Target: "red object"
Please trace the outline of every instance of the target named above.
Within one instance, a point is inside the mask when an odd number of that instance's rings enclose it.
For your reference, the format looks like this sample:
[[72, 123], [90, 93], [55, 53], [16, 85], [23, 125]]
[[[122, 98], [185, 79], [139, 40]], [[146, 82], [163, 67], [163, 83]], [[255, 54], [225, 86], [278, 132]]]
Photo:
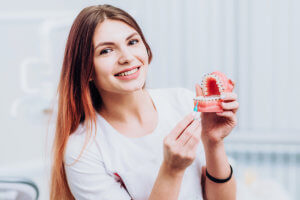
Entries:
[[234, 84], [232, 80], [227, 78], [224, 74], [218, 71], [216, 71], [205, 75], [202, 81], [201, 86], [202, 94], [194, 99], [194, 107], [196, 107], [197, 111], [200, 112], [223, 112], [223, 110], [221, 106], [221, 102], [222, 102], [221, 96], [223, 93], [232, 92], [233, 88], [234, 88]]
[[122, 179], [119, 174], [115, 172], [114, 174], [115, 176], [115, 180], [118, 182], [120, 182], [121, 186], [125, 188], [127, 191], [127, 189]]

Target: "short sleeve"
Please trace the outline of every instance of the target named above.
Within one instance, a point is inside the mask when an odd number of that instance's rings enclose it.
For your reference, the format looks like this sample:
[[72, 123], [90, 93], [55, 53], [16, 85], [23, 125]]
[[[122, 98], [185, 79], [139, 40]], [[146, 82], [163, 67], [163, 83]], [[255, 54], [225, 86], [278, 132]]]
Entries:
[[95, 142], [88, 143], [80, 157], [78, 157], [81, 151], [84, 141], [85, 137], [76, 135], [70, 138], [67, 144], [65, 155], [65, 170], [68, 184], [71, 191], [75, 199], [86, 200], [95, 200], [93, 199], [110, 200], [112, 199], [117, 200], [122, 200], [131, 199], [130, 195], [127, 192], [115, 178], [112, 174], [108, 173], [106, 169], [100, 153]]

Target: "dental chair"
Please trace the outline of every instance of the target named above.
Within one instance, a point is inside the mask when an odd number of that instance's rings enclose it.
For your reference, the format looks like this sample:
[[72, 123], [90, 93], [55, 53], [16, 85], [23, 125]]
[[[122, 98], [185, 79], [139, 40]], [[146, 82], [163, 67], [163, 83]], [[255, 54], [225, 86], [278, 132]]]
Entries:
[[39, 190], [37, 186], [34, 182], [30, 180], [25, 178], [9, 177], [0, 177], [0, 199], [3, 200], [38, 200], [39, 194]]

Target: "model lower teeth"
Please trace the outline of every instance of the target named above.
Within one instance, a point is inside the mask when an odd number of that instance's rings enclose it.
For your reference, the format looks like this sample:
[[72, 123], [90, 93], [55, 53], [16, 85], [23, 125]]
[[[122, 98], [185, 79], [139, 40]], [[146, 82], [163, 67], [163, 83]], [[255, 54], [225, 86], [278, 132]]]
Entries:
[[137, 70], [138, 72], [138, 68], [137, 68], [133, 69], [133, 70], [122, 73], [121, 73], [116, 76], [125, 76], [130, 75], [136, 72]]

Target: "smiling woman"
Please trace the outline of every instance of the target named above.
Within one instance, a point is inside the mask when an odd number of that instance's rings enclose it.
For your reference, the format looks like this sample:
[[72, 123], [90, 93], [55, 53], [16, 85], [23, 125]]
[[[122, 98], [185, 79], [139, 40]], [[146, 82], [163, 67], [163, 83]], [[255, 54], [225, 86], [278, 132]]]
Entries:
[[[235, 116], [238, 106], [235, 94], [231, 93], [225, 94], [223, 108], [225, 113], [202, 115], [201, 123], [193, 118], [192, 112], [194, 93], [184, 88], [154, 89], [145, 88], [148, 67], [152, 58], [152, 52], [144, 37], [143, 33], [133, 18], [123, 10], [109, 5], [89, 6], [82, 10], [76, 18], [71, 28], [67, 41], [58, 90], [58, 111], [53, 149], [53, 159], [50, 196], [50, 200], [63, 199], [170, 199], [202, 199], [206, 196], [210, 199], [221, 199], [226, 200], [235, 198], [235, 180], [224, 149], [223, 138], [227, 136], [236, 124]], [[207, 180], [202, 170], [206, 169], [209, 175]], [[196, 93], [199, 94], [199, 86]]]
[[[139, 79], [140, 84], [137, 86], [143, 86], [146, 72], [147, 65], [151, 62], [152, 56], [151, 49], [145, 40], [141, 30], [133, 18], [127, 13], [119, 9], [109, 5], [101, 5], [88, 7], [82, 10], [75, 20], [71, 28], [66, 46], [64, 58], [58, 90], [59, 97], [57, 122], [55, 139], [53, 149], [53, 155], [52, 178], [50, 199], [71, 199], [73, 198], [66, 180], [64, 161], [64, 156], [67, 143], [70, 135], [78, 128], [79, 124], [85, 123], [86, 127], [90, 127], [90, 132], [85, 135], [89, 137], [92, 133], [92, 121], [96, 124], [96, 112], [103, 108], [103, 98], [107, 98], [104, 91], [119, 93], [124, 91], [125, 86], [122, 87], [121, 78], [129, 77], [126, 68], [139, 65], [138, 70], [143, 64], [143, 76]], [[138, 53], [136, 45], [140, 49], [143, 48], [142, 61], [140, 58], [132, 62], [128, 63], [128, 51], [134, 51]], [[138, 38], [134, 40], [129, 40], [133, 37]], [[103, 91], [100, 96], [100, 90]], [[127, 91], [131, 91], [130, 87]], [[139, 44], [136, 44], [138, 40]]]
[[93, 61], [95, 69], [95, 84], [102, 95], [105, 91], [117, 93], [126, 91], [131, 92], [142, 87], [145, 83], [148, 65], [148, 59], [147, 49], [140, 35], [129, 25], [121, 21], [108, 19], [98, 24], [94, 32], [93, 41], [96, 47]]

